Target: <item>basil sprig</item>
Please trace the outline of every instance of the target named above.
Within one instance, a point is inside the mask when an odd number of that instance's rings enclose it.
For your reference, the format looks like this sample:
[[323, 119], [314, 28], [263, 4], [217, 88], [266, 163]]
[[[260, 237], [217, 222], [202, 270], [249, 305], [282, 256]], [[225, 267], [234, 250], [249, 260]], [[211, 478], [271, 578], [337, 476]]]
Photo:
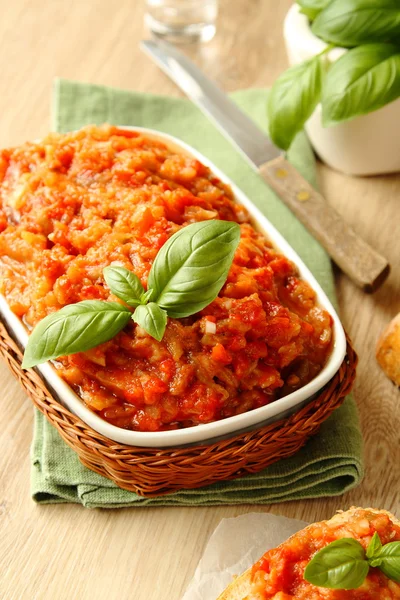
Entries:
[[110, 340], [126, 326], [131, 318], [150, 335], [160, 342], [164, 334], [167, 323], [167, 316], [178, 318], [189, 316], [203, 309], [215, 299], [225, 282], [240, 240], [240, 228], [237, 223], [217, 220], [190, 224], [175, 233], [159, 251], [149, 273], [148, 282], [149, 289], [145, 291], [139, 279], [134, 273], [123, 267], [115, 266], [106, 267], [103, 272], [105, 280], [112, 293], [134, 309], [133, 313], [124, 305], [116, 302], [84, 301], [64, 307], [41, 320], [29, 336], [22, 366], [28, 368], [59, 357], [86, 351]]
[[329, 544], [315, 554], [304, 570], [304, 579], [309, 582], [319, 587], [348, 590], [360, 587], [368, 574], [370, 567], [377, 567], [390, 579], [396, 582], [400, 582], [400, 542], [393, 542], [383, 545], [376, 531], [366, 550], [357, 540], [350, 538], [339, 539]]
[[[276, 145], [287, 151], [296, 135], [301, 129], [320, 101], [322, 106], [323, 126], [329, 126], [379, 109], [400, 97], [400, 0], [297, 0], [301, 10], [312, 23], [312, 32], [330, 44], [321, 54], [290, 68], [277, 79], [271, 90], [267, 107], [270, 137]], [[347, 47], [351, 49], [330, 66], [327, 54], [336, 46]]]

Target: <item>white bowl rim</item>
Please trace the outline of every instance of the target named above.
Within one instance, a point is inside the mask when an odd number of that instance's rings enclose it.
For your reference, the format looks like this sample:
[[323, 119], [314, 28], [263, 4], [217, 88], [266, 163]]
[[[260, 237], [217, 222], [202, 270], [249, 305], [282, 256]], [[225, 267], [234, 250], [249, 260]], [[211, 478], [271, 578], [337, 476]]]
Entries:
[[[184, 142], [173, 136], [153, 129], [132, 126], [118, 125], [119, 128], [139, 132], [165, 143], [170, 147], [190, 155], [209, 167], [220, 180], [230, 186], [236, 199], [247, 208], [252, 218], [263, 231], [276, 248], [298, 267], [301, 277], [309, 283], [316, 293], [319, 305], [329, 312], [333, 320], [334, 344], [331, 354], [325, 366], [317, 376], [303, 387], [265, 406], [237, 415], [209, 423], [181, 429], [153, 432], [142, 432], [123, 429], [109, 423], [88, 408], [84, 402], [58, 374], [55, 368], [49, 363], [40, 364], [37, 369], [56, 393], [60, 401], [87, 424], [99, 433], [114, 441], [133, 446], [158, 448], [179, 446], [202, 442], [209, 443], [216, 437], [239, 434], [241, 430], [256, 426], [289, 410], [309, 399], [323, 387], [338, 371], [346, 354], [346, 340], [343, 328], [334, 308], [319, 284], [300, 258], [283, 237], [260, 211], [228, 177], [207, 158]], [[0, 310], [20, 344], [25, 348], [28, 338], [28, 332], [20, 319], [11, 311], [4, 297], [0, 295]]]

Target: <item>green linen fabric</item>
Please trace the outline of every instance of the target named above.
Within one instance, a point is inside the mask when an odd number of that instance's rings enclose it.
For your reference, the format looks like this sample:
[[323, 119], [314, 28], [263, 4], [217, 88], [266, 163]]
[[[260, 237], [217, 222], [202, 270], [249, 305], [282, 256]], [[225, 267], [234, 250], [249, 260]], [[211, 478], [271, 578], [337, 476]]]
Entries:
[[[33, 499], [39, 503], [76, 502], [88, 507], [165, 506], [267, 503], [289, 500], [339, 495], [357, 485], [363, 477], [362, 440], [356, 407], [353, 399], [349, 396], [343, 404], [321, 427], [320, 431], [295, 456], [280, 461], [257, 474], [226, 482], [221, 482], [196, 490], [186, 490], [153, 499], [143, 499], [134, 493], [121, 490], [109, 480], [85, 468], [76, 455], [62, 440], [57, 432], [37, 410], [35, 414], [34, 437], [31, 456], [32, 460], [31, 485]], [[54, 87], [53, 106], [53, 129], [60, 132], [72, 131], [88, 124], [112, 123], [118, 125], [132, 125], [152, 128], [178, 137], [203, 153], [227, 174], [247, 195], [285, 237], [311, 270], [332, 301], [336, 304], [330, 259], [317, 242], [266, 185], [246, 161], [200, 112], [193, 104], [186, 100], [159, 96], [64, 80], [57, 80]], [[252, 89], [234, 93], [231, 98], [263, 128], [267, 127], [265, 110], [267, 90]], [[304, 134], [299, 134], [292, 146], [288, 159], [315, 185], [315, 163], [311, 149]]]

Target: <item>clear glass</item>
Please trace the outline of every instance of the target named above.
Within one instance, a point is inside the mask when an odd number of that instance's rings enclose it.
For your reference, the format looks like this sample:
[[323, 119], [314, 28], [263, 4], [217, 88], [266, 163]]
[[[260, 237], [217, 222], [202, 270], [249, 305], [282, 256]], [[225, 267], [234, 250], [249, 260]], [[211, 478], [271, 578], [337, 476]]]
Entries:
[[212, 39], [215, 34], [216, 28], [215, 24], [218, 10], [218, 0], [146, 0], [146, 10], [145, 21], [147, 26], [154, 35], [168, 40], [174, 42], [208, 41]]

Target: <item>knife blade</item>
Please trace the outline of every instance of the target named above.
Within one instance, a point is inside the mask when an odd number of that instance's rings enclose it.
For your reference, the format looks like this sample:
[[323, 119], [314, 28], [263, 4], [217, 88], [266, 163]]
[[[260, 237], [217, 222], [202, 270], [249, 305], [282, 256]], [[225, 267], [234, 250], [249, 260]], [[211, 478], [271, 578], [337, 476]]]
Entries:
[[234, 102], [187, 57], [173, 46], [165, 41], [146, 40], [140, 43], [142, 50], [152, 58], [156, 63], [182, 90], [235, 146], [258, 172], [267, 184], [271, 187], [326, 250], [339, 267], [360, 287], [367, 292], [374, 292], [388, 276], [390, 268], [388, 262], [361, 238], [354, 231], [342, 218], [287, 160], [282, 152]]

